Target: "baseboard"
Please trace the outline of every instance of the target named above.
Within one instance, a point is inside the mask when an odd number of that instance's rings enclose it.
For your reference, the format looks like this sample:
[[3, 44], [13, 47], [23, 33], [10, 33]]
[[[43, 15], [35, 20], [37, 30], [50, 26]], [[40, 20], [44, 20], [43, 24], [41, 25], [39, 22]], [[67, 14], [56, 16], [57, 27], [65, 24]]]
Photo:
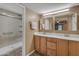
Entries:
[[35, 50], [32, 51], [25, 56], [30, 56], [31, 54], [35, 52]]

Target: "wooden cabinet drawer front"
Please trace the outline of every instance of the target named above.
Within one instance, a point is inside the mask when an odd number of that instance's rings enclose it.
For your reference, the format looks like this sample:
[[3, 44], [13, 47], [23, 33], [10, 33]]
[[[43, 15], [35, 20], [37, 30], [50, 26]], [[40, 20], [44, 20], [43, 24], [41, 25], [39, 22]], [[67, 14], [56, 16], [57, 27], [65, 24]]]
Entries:
[[47, 50], [47, 55], [50, 56], [56, 56], [56, 50], [48, 49]]
[[55, 37], [55, 39], [53, 38], [48, 38], [47, 41], [50, 42], [55, 42], [56, 44], [57, 40]]
[[54, 49], [56, 49], [56, 43], [51, 42], [47, 42], [47, 48]]

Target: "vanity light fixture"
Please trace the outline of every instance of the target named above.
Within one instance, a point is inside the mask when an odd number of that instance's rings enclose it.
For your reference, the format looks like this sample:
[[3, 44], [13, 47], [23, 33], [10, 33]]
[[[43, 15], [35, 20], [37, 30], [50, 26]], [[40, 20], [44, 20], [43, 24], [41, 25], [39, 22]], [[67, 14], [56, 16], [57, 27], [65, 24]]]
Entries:
[[51, 12], [43, 14], [43, 16], [46, 16], [58, 13], [69, 11], [69, 9], [62, 9], [64, 10], [54, 11], [56, 12]]

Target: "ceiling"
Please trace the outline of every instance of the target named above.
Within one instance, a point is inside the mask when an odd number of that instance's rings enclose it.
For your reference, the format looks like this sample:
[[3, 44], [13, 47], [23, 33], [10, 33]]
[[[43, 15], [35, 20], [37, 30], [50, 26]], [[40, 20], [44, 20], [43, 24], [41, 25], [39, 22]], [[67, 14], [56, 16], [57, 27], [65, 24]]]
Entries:
[[28, 8], [31, 9], [36, 12], [41, 14], [46, 13], [48, 12], [57, 10], [67, 8], [72, 6], [74, 4], [72, 3], [27, 3], [23, 4]]
[[0, 3], [0, 8], [10, 11], [20, 14], [23, 14], [23, 8], [17, 3]]
[[22, 4], [18, 3], [0, 3], [0, 8], [8, 10], [16, 13], [23, 14], [24, 9], [22, 9], [24, 8], [20, 6], [24, 6], [30, 9], [31, 9], [36, 12], [40, 14], [47, 13], [48, 12], [57, 10], [67, 8], [73, 6], [71, 5], [76, 5], [72, 3], [20, 3]]

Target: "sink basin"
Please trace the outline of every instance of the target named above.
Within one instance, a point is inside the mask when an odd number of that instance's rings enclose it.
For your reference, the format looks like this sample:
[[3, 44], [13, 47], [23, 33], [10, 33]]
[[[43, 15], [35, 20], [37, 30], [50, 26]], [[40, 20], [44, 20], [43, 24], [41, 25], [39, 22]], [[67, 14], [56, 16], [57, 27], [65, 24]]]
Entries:
[[66, 34], [65, 33], [64, 37], [70, 37], [70, 35]]
[[50, 35], [52, 33], [44, 32], [39, 32], [39, 34], [45, 34]]
[[47, 35], [56, 36], [63, 36], [65, 35], [57, 33], [53, 33], [43, 32], [39, 32], [39, 34]]

